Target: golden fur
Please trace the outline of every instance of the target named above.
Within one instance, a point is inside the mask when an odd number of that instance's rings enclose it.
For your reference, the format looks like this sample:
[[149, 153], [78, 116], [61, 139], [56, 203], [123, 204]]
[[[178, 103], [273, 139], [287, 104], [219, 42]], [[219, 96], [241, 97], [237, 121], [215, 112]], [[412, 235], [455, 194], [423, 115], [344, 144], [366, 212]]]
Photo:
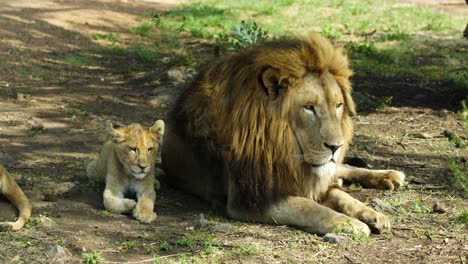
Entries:
[[[158, 148], [161, 142], [164, 131], [164, 121], [158, 120], [151, 127], [147, 128], [137, 124], [132, 124], [126, 127], [114, 128], [110, 122], [106, 126], [107, 139], [103, 147], [97, 160], [93, 161], [88, 165], [87, 170], [88, 177], [94, 177], [105, 179], [106, 185], [105, 190], [103, 195], [104, 205], [107, 210], [117, 213], [125, 213], [133, 210], [133, 216], [143, 223], [151, 223], [156, 217], [156, 213], [153, 212], [156, 195], [154, 188], [155, 182], [155, 161]], [[131, 199], [124, 198], [125, 194], [129, 192], [136, 193], [137, 202]]]
[[14, 222], [0, 222], [0, 230], [9, 230], [16, 231], [21, 229], [28, 220], [31, 215], [32, 208], [31, 204], [23, 192], [14, 180], [9, 174], [3, 166], [0, 166], [0, 193], [8, 198], [19, 211], [18, 219]]
[[[351, 95], [351, 85], [349, 79], [352, 73], [348, 66], [347, 58], [327, 40], [317, 34], [310, 34], [301, 38], [280, 40], [262, 44], [222, 58], [210, 64], [180, 97], [170, 117], [170, 132], [166, 136], [162, 151], [162, 161], [170, 183], [206, 199], [216, 206], [222, 205], [231, 217], [271, 223], [273, 216], [284, 219], [283, 223], [300, 226], [312, 232], [322, 233], [350, 219], [321, 208], [317, 201], [325, 204], [330, 197], [346, 197], [341, 195], [329, 195], [329, 187], [340, 177], [348, 179], [346, 175], [338, 175], [339, 168], [352, 137], [353, 128], [350, 116], [356, 112]], [[309, 209], [314, 218], [329, 214], [329, 223], [316, 223], [310, 218], [298, 223], [292, 218], [303, 217]], [[372, 227], [383, 229], [388, 227], [388, 220], [379, 216], [381, 223], [367, 223]], [[355, 229], [368, 230], [367, 226], [356, 219], [352, 219]], [[402, 176], [396, 172], [396, 185], [402, 184]], [[365, 172], [362, 178], [375, 177]], [[324, 146], [337, 146], [337, 151]], [[291, 218], [282, 218], [286, 213], [291, 214]], [[322, 163], [325, 156], [332, 159]], [[369, 208], [373, 216], [379, 214]], [[367, 211], [366, 207], [355, 206]], [[345, 209], [335, 207], [339, 212]], [[295, 215], [295, 209], [302, 216]]]

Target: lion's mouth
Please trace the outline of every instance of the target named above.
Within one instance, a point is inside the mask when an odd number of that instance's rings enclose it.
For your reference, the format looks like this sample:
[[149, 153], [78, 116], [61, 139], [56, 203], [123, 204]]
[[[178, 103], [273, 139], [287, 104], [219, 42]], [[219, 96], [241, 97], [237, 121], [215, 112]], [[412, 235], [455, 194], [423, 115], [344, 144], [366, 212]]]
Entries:
[[323, 163], [318, 164], [310, 163], [309, 164], [313, 167], [318, 167], [323, 166], [331, 162], [336, 164], [336, 162], [333, 158]]

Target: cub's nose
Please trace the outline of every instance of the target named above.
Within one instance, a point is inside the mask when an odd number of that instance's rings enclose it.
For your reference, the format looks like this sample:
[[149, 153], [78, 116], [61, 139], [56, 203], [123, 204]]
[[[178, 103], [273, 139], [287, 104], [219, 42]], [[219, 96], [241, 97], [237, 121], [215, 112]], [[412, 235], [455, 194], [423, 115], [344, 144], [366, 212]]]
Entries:
[[337, 145], [324, 143], [325, 147], [331, 150], [333, 154], [342, 146], [344, 145], [342, 144]]
[[147, 168], [147, 166], [143, 166], [139, 164], [138, 165], [138, 166], [142, 171]]

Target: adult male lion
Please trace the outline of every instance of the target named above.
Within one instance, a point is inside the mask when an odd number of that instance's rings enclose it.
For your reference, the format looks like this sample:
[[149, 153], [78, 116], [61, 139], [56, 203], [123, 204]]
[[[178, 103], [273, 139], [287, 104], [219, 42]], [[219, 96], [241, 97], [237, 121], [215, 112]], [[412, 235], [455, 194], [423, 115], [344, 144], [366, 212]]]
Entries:
[[378, 232], [387, 231], [391, 227], [388, 218], [361, 203], [335, 186], [339, 179], [355, 180], [366, 186], [388, 189], [397, 188], [403, 184], [404, 174], [393, 170], [370, 171], [340, 164], [351, 140], [353, 128], [350, 116], [356, 113], [351, 95], [350, 72], [347, 59], [340, 51], [333, 48], [329, 41], [317, 34], [310, 34], [302, 38], [268, 42], [219, 59], [208, 66], [179, 98], [169, 118], [169, 130], [164, 140], [162, 151], [162, 161], [170, 183], [226, 209], [228, 216], [237, 219], [296, 226], [313, 233], [323, 234], [346, 225], [369, 234], [369, 227]]

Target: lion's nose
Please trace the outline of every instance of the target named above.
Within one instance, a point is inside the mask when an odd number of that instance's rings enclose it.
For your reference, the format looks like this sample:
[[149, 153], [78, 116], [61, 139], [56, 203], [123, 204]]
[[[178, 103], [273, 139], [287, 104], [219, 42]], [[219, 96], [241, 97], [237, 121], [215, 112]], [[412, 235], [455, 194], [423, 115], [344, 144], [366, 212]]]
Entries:
[[138, 163], [138, 166], [143, 172], [144, 168], [145, 170], [147, 166], [143, 166], [139, 164]]
[[333, 154], [342, 146], [344, 145], [342, 144], [337, 145], [324, 143], [325, 147], [326, 147], [331, 150]]

